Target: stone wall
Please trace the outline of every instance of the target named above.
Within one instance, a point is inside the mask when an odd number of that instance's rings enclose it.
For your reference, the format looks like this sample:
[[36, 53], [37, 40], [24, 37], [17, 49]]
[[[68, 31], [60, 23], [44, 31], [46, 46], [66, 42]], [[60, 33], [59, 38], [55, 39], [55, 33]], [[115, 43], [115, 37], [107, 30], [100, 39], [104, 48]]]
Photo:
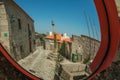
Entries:
[[10, 52], [10, 48], [9, 37], [9, 29], [8, 24], [9, 26], [8, 22], [6, 12], [5, 6], [3, 2], [0, 2], [0, 43], [2, 43], [8, 52]]
[[[71, 63], [69, 64], [61, 64], [61, 68], [58, 69], [60, 69], [59, 72], [59, 78], [62, 78], [59, 80], [74, 80], [74, 77], [79, 76], [86, 75], [85, 70], [85, 65], [83, 64], [79, 64]], [[77, 78], [77, 80], [78, 80], [78, 79]]]
[[78, 36], [73, 35], [72, 38], [73, 42], [72, 43], [72, 53], [78, 53], [78, 57], [80, 57], [81, 54], [82, 56], [82, 58], [83, 60], [89, 56], [91, 57], [89, 58], [93, 59], [95, 56], [98, 50], [100, 45], [100, 41], [99, 41], [95, 39], [84, 35]]
[[[49, 40], [48, 40], [46, 41], [45, 42], [45, 49], [47, 50], [51, 50], [51, 48]], [[54, 44], [53, 45], [54, 47]]]
[[[28, 55], [35, 50], [35, 38], [34, 33], [35, 35], [34, 30], [34, 21], [19, 7], [16, 3], [11, 0], [2, 0], [4, 4], [6, 13], [3, 14], [7, 16], [6, 20], [6, 24], [5, 22], [3, 23], [8, 25], [6, 26], [9, 28], [6, 28], [8, 32], [9, 36], [9, 40], [6, 42], [9, 42], [10, 46], [9, 45], [11, 56], [18, 61], [19, 60], [22, 58], [26, 57]], [[3, 40], [2, 40], [3, 42], [5, 41]]]
[[72, 35], [72, 49], [71, 47], [72, 51], [71, 57], [72, 59], [72, 54], [74, 53], [78, 53], [78, 56], [81, 56], [79, 55], [83, 56], [83, 45], [82, 47], [83, 44], [81, 40], [81, 37], [80, 36]]
[[[18, 70], [3, 56], [1, 52], [0, 53], [0, 80], [33, 80], [31, 79]], [[42, 80], [42, 79], [41, 78], [41, 80]]]
[[90, 54], [92, 60], [94, 58], [98, 50], [100, 45], [100, 41], [97, 40], [93, 38], [87, 36], [81, 35], [81, 39], [83, 40], [81, 40], [83, 44], [82, 47], [83, 45], [83, 52], [84, 56], [82, 57], [86, 58], [88, 54], [89, 55]]

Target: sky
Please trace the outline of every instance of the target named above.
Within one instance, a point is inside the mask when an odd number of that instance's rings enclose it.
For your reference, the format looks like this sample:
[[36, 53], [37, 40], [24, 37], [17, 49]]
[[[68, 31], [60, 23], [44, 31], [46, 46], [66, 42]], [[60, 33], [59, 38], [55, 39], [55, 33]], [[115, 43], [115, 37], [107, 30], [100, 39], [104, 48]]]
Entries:
[[[81, 34], [90, 36], [96, 38], [100, 40], [100, 30], [98, 18], [97, 12], [95, 7], [94, 2], [93, 0], [15, 0], [15, 2], [27, 12], [35, 22], [34, 21], [35, 31], [41, 33], [46, 33], [50, 31], [52, 31], [52, 27], [51, 22], [53, 20], [55, 24], [55, 31], [58, 33], [66, 33], [70, 36], [74, 34], [80, 36]], [[88, 31], [88, 27], [90, 28]], [[85, 15], [86, 12], [86, 17]], [[87, 22], [88, 19], [88, 24]]]

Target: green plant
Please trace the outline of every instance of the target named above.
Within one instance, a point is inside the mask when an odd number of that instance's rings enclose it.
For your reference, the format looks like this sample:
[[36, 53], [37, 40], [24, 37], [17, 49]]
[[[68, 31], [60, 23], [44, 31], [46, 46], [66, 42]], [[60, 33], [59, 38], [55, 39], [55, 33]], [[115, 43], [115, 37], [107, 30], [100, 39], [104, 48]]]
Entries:
[[66, 52], [67, 54], [66, 43], [64, 40], [63, 42], [59, 51], [59, 52], [62, 56], [67, 57]]

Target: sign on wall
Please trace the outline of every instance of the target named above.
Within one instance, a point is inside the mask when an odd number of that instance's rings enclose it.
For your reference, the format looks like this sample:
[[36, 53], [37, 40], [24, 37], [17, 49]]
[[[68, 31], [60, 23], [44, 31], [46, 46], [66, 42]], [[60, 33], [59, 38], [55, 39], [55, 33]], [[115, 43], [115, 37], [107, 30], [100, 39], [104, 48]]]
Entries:
[[8, 37], [8, 33], [4, 33], [4, 37]]

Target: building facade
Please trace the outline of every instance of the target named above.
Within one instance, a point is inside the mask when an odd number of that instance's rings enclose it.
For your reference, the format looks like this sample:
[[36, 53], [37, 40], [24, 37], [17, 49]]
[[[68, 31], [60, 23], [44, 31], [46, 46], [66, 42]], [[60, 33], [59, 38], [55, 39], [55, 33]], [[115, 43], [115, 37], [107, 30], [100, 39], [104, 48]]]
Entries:
[[[80, 36], [72, 35], [72, 49], [71, 47], [72, 51], [72, 54], [74, 53], [78, 54], [78, 61], [83, 61], [89, 57], [91, 58], [89, 59], [93, 59], [95, 56], [98, 50], [100, 45], [100, 41], [97, 40], [93, 38], [83, 35]], [[72, 55], [71, 56], [72, 59]]]
[[12, 58], [18, 61], [19, 60], [27, 56], [32, 52], [35, 50], [35, 41], [34, 32], [35, 34], [34, 27], [34, 22], [32, 18], [21, 8], [12, 0], [0, 0], [0, 42], [10, 54]]

